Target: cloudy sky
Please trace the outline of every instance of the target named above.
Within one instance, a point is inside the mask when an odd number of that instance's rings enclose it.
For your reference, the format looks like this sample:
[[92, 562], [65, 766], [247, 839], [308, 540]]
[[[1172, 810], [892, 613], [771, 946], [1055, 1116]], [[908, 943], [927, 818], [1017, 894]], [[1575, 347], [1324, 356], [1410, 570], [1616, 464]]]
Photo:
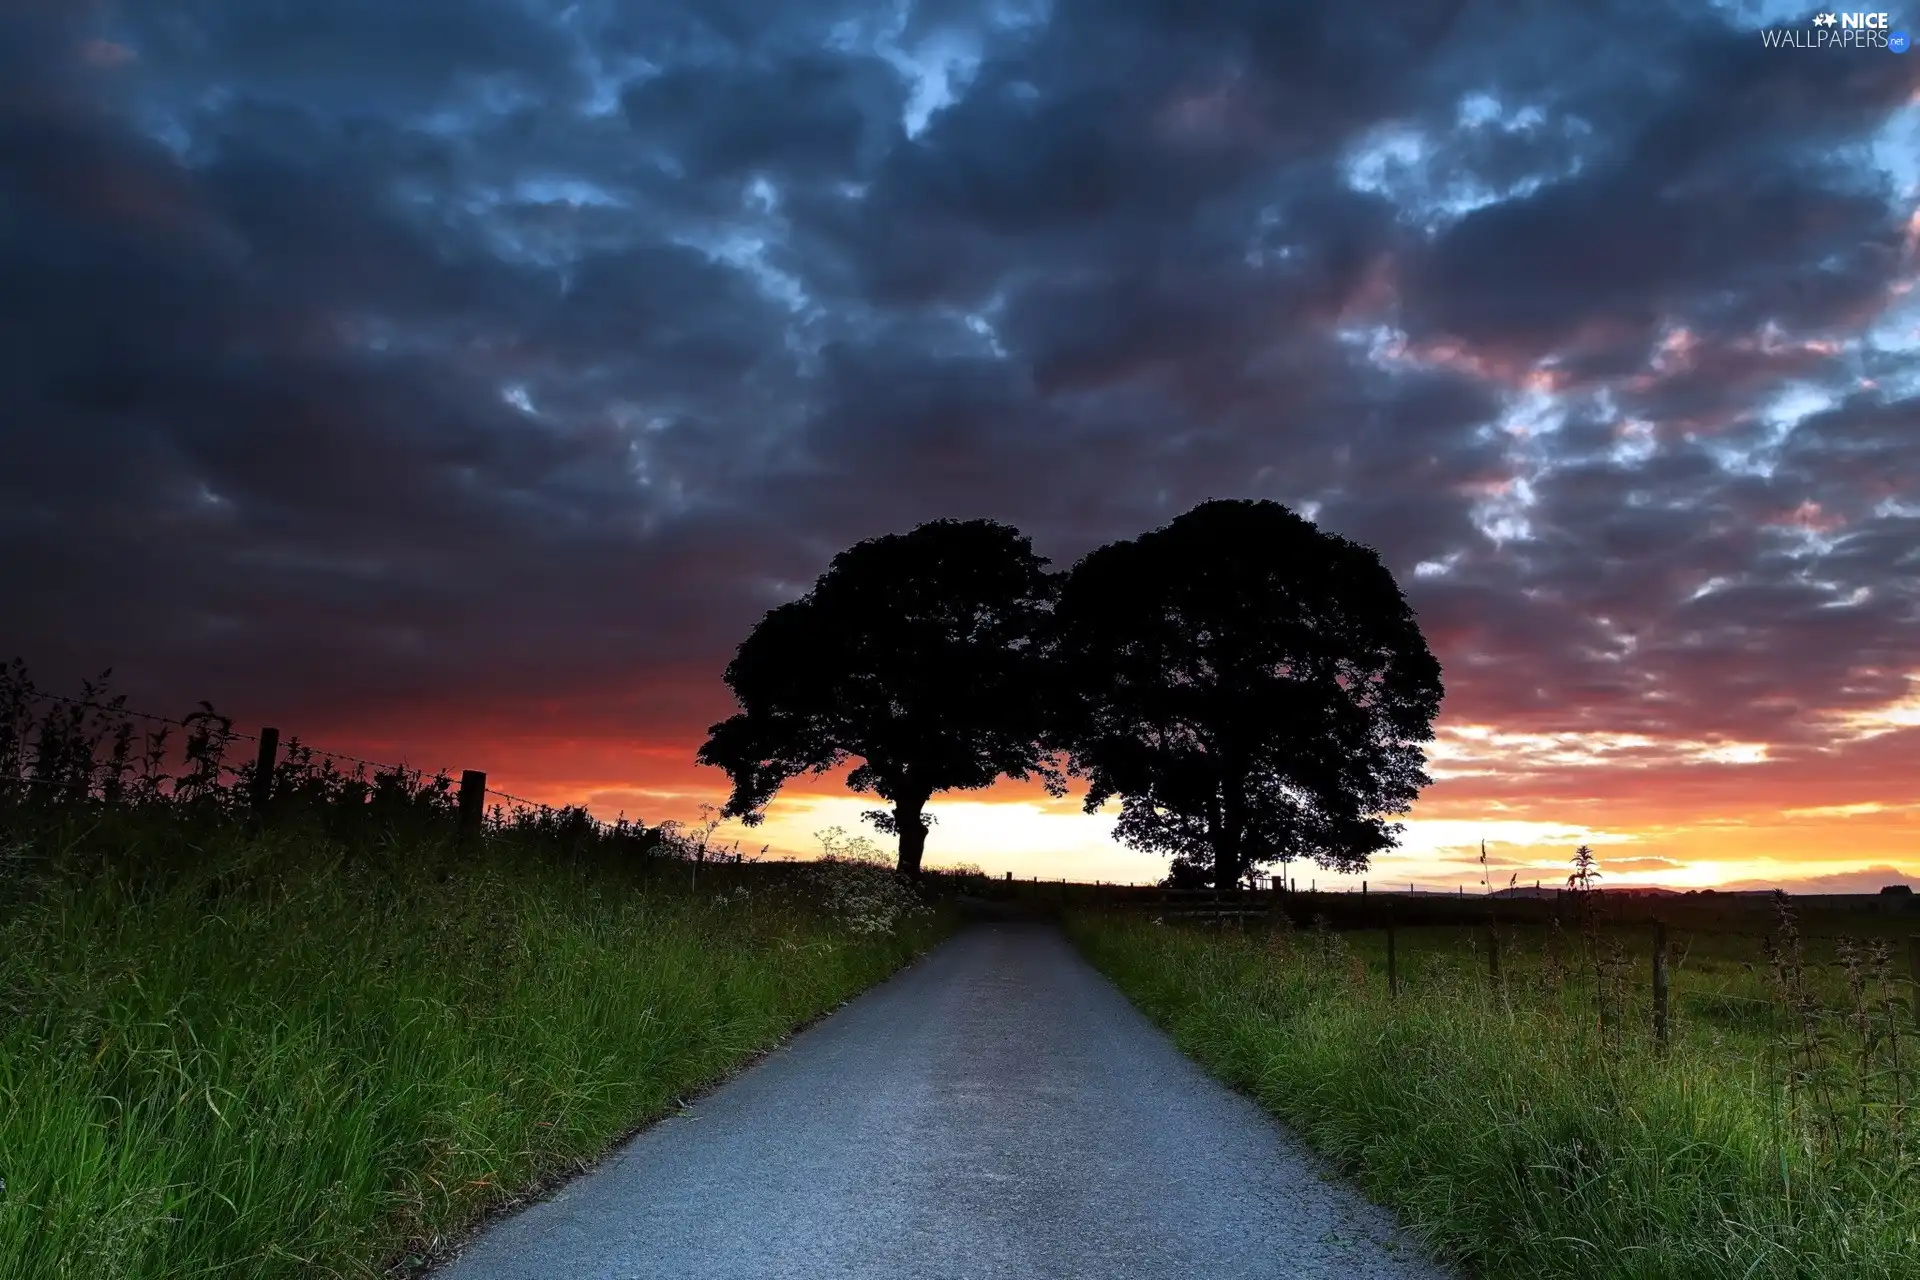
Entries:
[[[942, 0], [888, 5], [770, 0], [13, 0], [0, 31], [0, 635], [52, 686], [110, 665], [136, 705], [177, 712], [197, 699], [346, 751], [487, 771], [506, 790], [656, 819], [687, 818], [726, 783], [690, 761], [707, 725], [733, 709], [719, 673], [744, 632], [852, 541], [946, 515], [1010, 520], [1060, 565], [1213, 496], [1273, 497], [1380, 551], [1416, 607], [1449, 686], [1430, 788], [1376, 879], [1452, 883], [1486, 836], [1499, 876], [1558, 879], [1573, 842], [1597, 842], [1615, 879], [1699, 883], [1920, 871], [1920, 55], [1763, 47], [1762, 27], [1807, 29], [1811, 9], [1709, 3], [1379, 0], [1362, 8], [1249, 0]], [[1000, 788], [940, 806], [929, 857], [1027, 874], [1144, 879], [1159, 866], [1106, 843], [1107, 819]], [[755, 842], [798, 851], [864, 806], [823, 783], [778, 802]]]

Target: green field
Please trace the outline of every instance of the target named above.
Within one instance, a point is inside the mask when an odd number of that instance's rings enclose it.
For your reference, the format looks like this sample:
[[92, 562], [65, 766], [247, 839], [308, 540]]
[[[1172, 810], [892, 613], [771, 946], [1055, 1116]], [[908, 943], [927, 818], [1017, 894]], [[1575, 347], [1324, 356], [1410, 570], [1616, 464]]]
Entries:
[[494, 829], [478, 848], [461, 848], [435, 823], [368, 824], [351, 840], [309, 822], [253, 835], [229, 818], [201, 821], [176, 804], [138, 810], [85, 806], [6, 829], [0, 880], [0, 1279], [29, 1280], [376, 1275], [409, 1271], [480, 1217], [605, 1152], [611, 1143], [909, 960], [949, 927], [945, 912], [879, 918], [862, 874], [692, 863], [551, 830]]
[[[1398, 914], [1429, 920], [1395, 927], [1397, 998], [1387, 991], [1384, 929], [1362, 927], [1362, 910], [1381, 920], [1389, 904], [1346, 896], [1305, 927], [1159, 924], [1149, 910], [1089, 907], [1068, 911], [1068, 928], [1084, 952], [1191, 1055], [1282, 1117], [1383, 1203], [1394, 1206], [1437, 1255], [1485, 1277], [1908, 1277], [1920, 1275], [1920, 1126], [1909, 1106], [1920, 1078], [1905, 947], [1916, 917], [1865, 903], [1791, 905], [1785, 917], [1767, 899], [1688, 898], [1641, 904], [1602, 903], [1592, 923], [1553, 922], [1553, 904], [1503, 903], [1490, 930], [1486, 904], [1403, 903]], [[1654, 1036], [1651, 915], [1669, 923], [1669, 1044]], [[1490, 934], [1498, 936], [1498, 975], [1492, 974]]]

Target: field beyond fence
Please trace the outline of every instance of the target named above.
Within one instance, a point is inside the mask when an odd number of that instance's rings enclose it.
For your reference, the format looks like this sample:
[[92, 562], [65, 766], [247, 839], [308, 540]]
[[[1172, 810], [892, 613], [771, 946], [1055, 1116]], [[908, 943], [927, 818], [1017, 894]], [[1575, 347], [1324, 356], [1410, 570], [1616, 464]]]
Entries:
[[1294, 897], [1252, 915], [1181, 919], [1182, 899], [1087, 902], [1066, 912], [1067, 927], [1088, 956], [1191, 1054], [1286, 1119], [1450, 1260], [1477, 1276], [1658, 1278], [1920, 1276], [1920, 1128], [1913, 1106], [1920, 1065], [1909, 957], [1914, 917], [1900, 901], [1714, 895], [1641, 899], [1594, 893], [1534, 901], [1366, 902], [1342, 893], [1313, 905]]

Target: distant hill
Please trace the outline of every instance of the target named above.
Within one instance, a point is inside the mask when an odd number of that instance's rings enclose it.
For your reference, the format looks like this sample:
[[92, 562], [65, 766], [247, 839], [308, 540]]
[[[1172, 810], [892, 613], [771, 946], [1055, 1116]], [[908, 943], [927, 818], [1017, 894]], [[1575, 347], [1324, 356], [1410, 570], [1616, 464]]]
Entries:
[[[1734, 898], [1771, 896], [1776, 890], [1772, 888], [1754, 888], [1724, 889], [1710, 888], [1681, 890], [1662, 886], [1596, 886], [1595, 893], [1616, 898], [1713, 897]], [[1893, 903], [1920, 902], [1909, 885], [1890, 885], [1875, 891], [1819, 889], [1787, 889], [1794, 898], [1866, 899], [1886, 899]], [[1491, 895], [1468, 893], [1467, 897], [1486, 896], [1503, 899], [1552, 899], [1567, 891], [1562, 887], [1528, 886], [1496, 890]]]

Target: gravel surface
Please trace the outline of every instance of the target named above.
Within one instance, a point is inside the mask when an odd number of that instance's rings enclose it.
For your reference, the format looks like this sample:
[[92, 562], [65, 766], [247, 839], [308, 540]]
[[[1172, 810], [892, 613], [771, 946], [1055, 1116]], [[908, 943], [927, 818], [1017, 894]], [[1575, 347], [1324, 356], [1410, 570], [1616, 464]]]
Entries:
[[495, 1224], [438, 1274], [441, 1280], [632, 1280], [642, 1277], [928, 1278], [934, 1280], [1311, 1277], [1345, 1280], [1439, 1280], [1449, 1274], [1424, 1261], [1387, 1215], [1337, 1180], [1262, 1111], [1191, 1064], [1052, 928], [1036, 923], [977, 924], [810, 1029], [677, 1117], [662, 1121], [548, 1200]]

